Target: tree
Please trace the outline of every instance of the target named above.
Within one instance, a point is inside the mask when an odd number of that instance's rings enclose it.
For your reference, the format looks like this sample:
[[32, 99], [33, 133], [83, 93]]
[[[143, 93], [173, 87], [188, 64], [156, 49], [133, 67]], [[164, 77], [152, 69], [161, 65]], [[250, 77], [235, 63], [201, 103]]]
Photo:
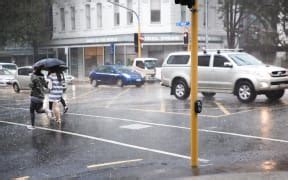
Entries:
[[40, 44], [50, 39], [52, 31], [51, 14], [51, 1], [49, 0], [1, 0], [0, 7], [0, 22], [1, 26], [0, 33], [0, 42], [3, 46], [10, 42], [16, 43], [22, 45], [27, 45], [33, 47], [34, 55], [34, 60], [38, 60], [38, 51]]
[[280, 1], [286, 1], [284, 0], [271, 1], [269, 0], [255, 0], [251, 1], [247, 0], [223, 0], [222, 4], [220, 8], [221, 16], [224, 21], [224, 27], [226, 28], [228, 45], [229, 48], [235, 48], [237, 43], [236, 41], [238, 36], [246, 36], [247, 42], [244, 43], [250, 46], [276, 46], [280, 40], [277, 37], [277, 24], [279, 21], [278, 14], [279, 16], [279, 7], [281, 7]]

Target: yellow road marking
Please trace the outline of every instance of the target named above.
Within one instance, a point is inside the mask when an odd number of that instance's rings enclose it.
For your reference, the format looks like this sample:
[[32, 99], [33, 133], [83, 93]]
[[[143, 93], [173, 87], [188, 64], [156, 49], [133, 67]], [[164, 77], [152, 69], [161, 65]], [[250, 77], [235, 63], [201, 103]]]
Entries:
[[30, 176], [24, 176], [22, 177], [12, 178], [12, 180], [26, 180], [30, 179]]
[[215, 101], [215, 103], [219, 108], [222, 112], [223, 111], [224, 114], [226, 115], [230, 115], [231, 113], [220, 103]]
[[133, 159], [135, 160], [120, 161], [106, 163], [100, 164], [96, 164], [87, 166], [88, 169], [94, 168], [98, 168], [102, 167], [111, 166], [115, 165], [124, 164], [135, 162], [141, 161], [144, 159]]
[[117, 95], [109, 102], [108, 103], [105, 107], [108, 108], [114, 103], [114, 101], [124, 94], [128, 92], [130, 89], [130, 88], [126, 89], [125, 90], [121, 92]]

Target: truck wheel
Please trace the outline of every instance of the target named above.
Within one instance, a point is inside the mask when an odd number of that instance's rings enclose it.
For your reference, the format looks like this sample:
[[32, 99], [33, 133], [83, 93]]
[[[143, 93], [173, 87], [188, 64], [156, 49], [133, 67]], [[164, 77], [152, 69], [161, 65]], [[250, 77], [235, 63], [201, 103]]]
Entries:
[[13, 86], [14, 91], [17, 93], [21, 92], [20, 91], [19, 85], [16, 83], [14, 83]]
[[215, 96], [217, 94], [213, 92], [202, 92], [202, 94], [204, 97], [211, 98]]
[[239, 101], [245, 103], [249, 103], [255, 100], [255, 99], [257, 95], [252, 84], [248, 81], [241, 81], [237, 84], [236, 89], [236, 94]]
[[268, 99], [272, 101], [275, 101], [279, 99], [284, 95], [285, 91], [283, 90], [276, 90], [274, 91], [270, 91], [266, 93], [265, 94]]
[[190, 89], [188, 87], [187, 83], [183, 80], [178, 80], [174, 83], [173, 84], [173, 93], [176, 98], [182, 100], [184, 100], [188, 98], [190, 94]]

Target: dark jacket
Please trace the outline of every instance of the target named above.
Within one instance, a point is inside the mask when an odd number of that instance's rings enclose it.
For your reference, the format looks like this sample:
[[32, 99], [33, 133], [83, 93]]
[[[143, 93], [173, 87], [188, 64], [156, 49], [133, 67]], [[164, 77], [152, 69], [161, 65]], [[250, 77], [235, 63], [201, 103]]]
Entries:
[[37, 75], [33, 73], [31, 76], [31, 81], [30, 85], [29, 85], [31, 89], [31, 94], [29, 94], [33, 97], [35, 97], [40, 99], [44, 99], [45, 90], [47, 89], [47, 84], [46, 82], [43, 74], [39, 74]]

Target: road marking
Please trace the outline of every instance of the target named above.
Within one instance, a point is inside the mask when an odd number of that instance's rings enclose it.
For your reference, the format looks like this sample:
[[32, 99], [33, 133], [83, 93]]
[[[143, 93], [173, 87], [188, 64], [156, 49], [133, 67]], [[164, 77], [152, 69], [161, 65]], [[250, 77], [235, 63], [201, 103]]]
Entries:
[[[181, 126], [172, 125], [156, 123], [146, 122], [128, 119], [111, 117], [103, 116], [90, 115], [82, 114], [70, 113], [66, 113], [70, 115], [89, 117], [108, 119], [112, 119], [120, 121], [133, 122], [144, 124], [157, 126], [162, 127], [176, 128], [179, 129], [190, 130], [190, 128]], [[249, 135], [234, 133], [226, 132], [222, 131], [218, 131], [203, 129], [197, 129], [201, 132], [207, 132], [211, 133], [227, 135], [243, 137], [248, 138], [256, 139], [261, 140], [265, 140], [269, 141], [276, 142], [288, 143], [288, 141], [286, 140], [279, 139], [269, 138], [262, 137]], [[5, 121], [0, 121], [0, 122], [8, 124], [12, 124], [22, 126], [27, 126], [27, 125]], [[60, 130], [56, 130], [47, 128], [38, 127], [38, 129], [48, 130], [56, 132], [62, 132]], [[75, 133], [63, 131], [63, 133], [74, 135], [74, 134], [77, 135], [77, 133]], [[90, 136], [87, 136], [87, 138], [98, 140], [98, 138]], [[186, 158], [186, 159], [189, 158], [190, 160], [190, 157], [186, 156], [179, 155], [179, 156], [179, 157]], [[154, 151], [156, 152], [160, 152], [162, 151], [156, 150]], [[143, 150], [146, 150], [148, 148], [143, 148]], [[85, 135], [78, 136], [82, 137], [82, 136], [86, 137]], [[176, 157], [178, 156], [176, 153], [175, 156]], [[24, 109], [22, 108], [17, 108], [20, 109]], [[126, 146], [124, 143], [123, 147], [124, 146]], [[137, 146], [134, 148], [137, 149]], [[128, 148], [129, 146], [130, 145], [127, 145]], [[131, 146], [134, 147], [132, 144]], [[141, 149], [142, 147], [138, 148]], [[281, 108], [276, 108], [279, 109]]]
[[105, 107], [108, 108], [114, 103], [114, 101], [124, 94], [128, 92], [130, 89], [131, 88], [129, 88], [125, 89], [124, 91], [122, 91], [117, 95], [109, 102], [108, 103]]
[[219, 108], [222, 112], [223, 111], [224, 114], [226, 115], [230, 115], [230, 112], [219, 102], [215, 101], [215, 103]]
[[[79, 137], [85, 138], [107, 143], [121, 146], [130, 148], [144, 151], [149, 152], [157, 153], [158, 154], [170, 156], [179, 158], [191, 160], [190, 156], [187, 156], [179, 154], [169, 152], [155, 149], [148, 148], [140, 146], [123, 143], [107, 139], [95, 137], [93, 136], [85, 135], [77, 133], [67, 131], [59, 130], [48, 128], [43, 127], [35, 126], [36, 129], [40, 129], [42, 130], [60, 133], [74, 136]], [[11, 122], [5, 121], [0, 120], [0, 123], [2, 123], [27, 127], [27, 125], [25, 124]], [[206, 163], [210, 161], [208, 160], [199, 158], [198, 160], [201, 162], [205, 162]]]
[[131, 125], [120, 126], [120, 128], [122, 128], [134, 130], [138, 130], [146, 128], [151, 127], [151, 126], [140, 124], [129, 124]]
[[119, 161], [106, 163], [100, 164], [96, 164], [87, 166], [88, 169], [97, 168], [116, 165], [122, 164], [126, 164], [129, 163], [142, 161], [144, 159], [135, 159], [133, 160]]
[[26, 180], [30, 179], [30, 176], [24, 176], [22, 177], [12, 178], [12, 180]]

